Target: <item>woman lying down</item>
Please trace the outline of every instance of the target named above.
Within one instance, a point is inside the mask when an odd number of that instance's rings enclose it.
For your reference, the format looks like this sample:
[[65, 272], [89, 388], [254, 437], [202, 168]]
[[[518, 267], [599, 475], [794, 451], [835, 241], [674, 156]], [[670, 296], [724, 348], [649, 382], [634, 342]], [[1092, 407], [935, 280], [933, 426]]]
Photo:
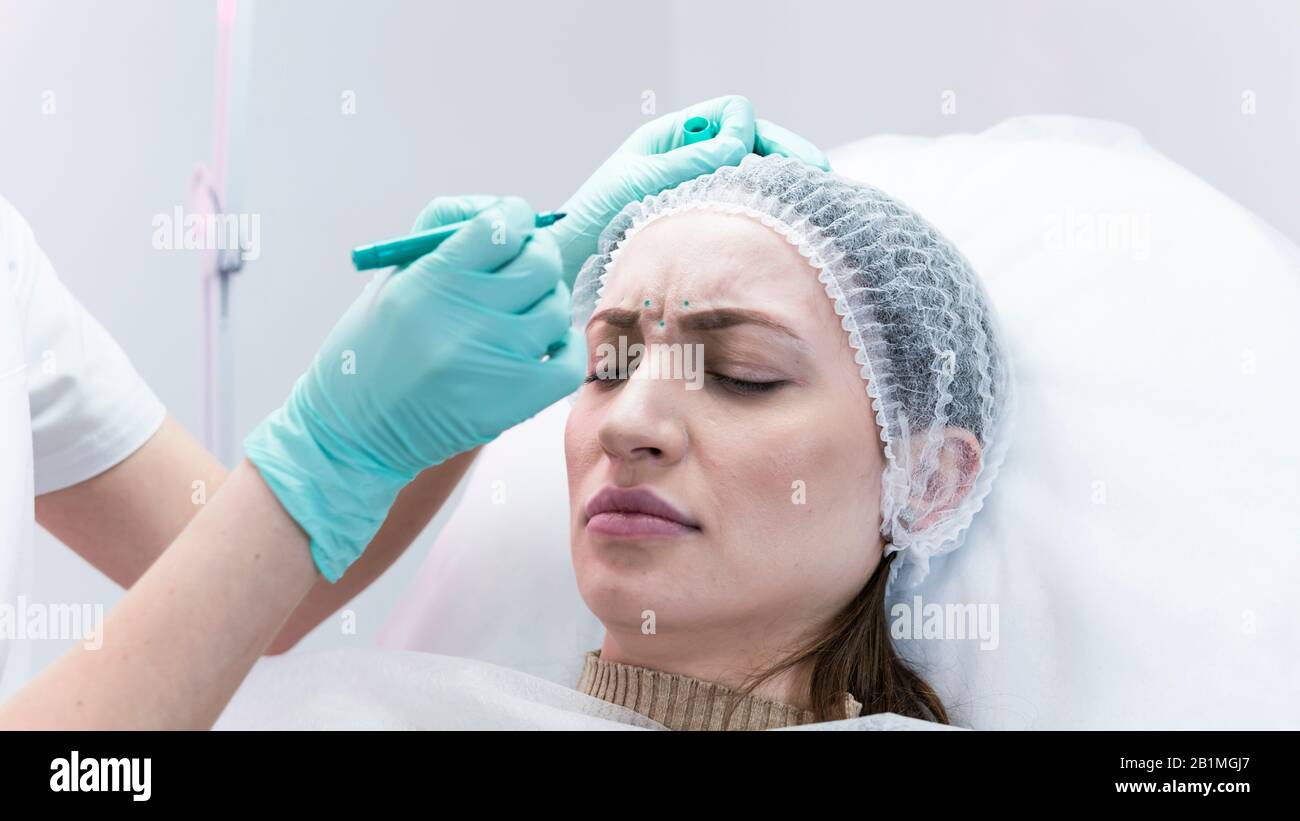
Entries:
[[956, 249], [918, 214], [879, 191], [789, 158], [748, 156], [738, 167], [727, 167], [626, 207], [606, 229], [573, 288], [574, 323], [587, 334], [590, 376], [575, 396], [565, 432], [574, 570], [582, 598], [607, 630], [601, 647], [588, 653], [573, 689], [491, 664], [439, 655], [381, 650], [314, 653], [263, 659], [216, 727], [819, 729], [942, 729], [949, 718], [935, 691], [894, 653], [885, 598], [926, 578], [932, 557], [955, 550], [988, 492], [1008, 442], [1012, 378], [994, 314], [972, 269]]

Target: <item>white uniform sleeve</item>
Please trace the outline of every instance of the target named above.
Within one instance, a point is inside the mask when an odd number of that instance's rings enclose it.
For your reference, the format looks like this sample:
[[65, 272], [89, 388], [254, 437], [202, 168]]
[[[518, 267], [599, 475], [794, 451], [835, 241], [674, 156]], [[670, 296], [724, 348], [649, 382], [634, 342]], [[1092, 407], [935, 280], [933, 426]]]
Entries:
[[8, 202], [0, 198], [0, 234], [10, 258], [2, 261], [14, 276], [18, 314], [26, 357], [33, 443], [34, 491], [38, 495], [74, 485], [111, 468], [141, 447], [160, 428], [166, 410], [107, 331], [85, 310], [59, 280], [51, 264], [37, 244], [28, 224]]

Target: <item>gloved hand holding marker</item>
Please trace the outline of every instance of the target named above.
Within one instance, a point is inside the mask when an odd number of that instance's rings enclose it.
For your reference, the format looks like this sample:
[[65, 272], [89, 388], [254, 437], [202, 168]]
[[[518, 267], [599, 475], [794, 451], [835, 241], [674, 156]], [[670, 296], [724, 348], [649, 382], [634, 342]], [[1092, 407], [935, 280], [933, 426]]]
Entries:
[[421, 471], [489, 441], [579, 388], [586, 371], [586, 338], [572, 330], [570, 293], [561, 276], [560, 256], [553, 237], [535, 228], [536, 213], [518, 197], [465, 196], [434, 199], [415, 223], [416, 233], [459, 224], [435, 249], [389, 275], [374, 277], [328, 336], [308, 371], [299, 379], [284, 406], [267, 417], [245, 440], [245, 451], [286, 510], [309, 536], [313, 558], [324, 577], [335, 582], [371, 541], [400, 491]]
[[[351, 254], [354, 267], [359, 271], [395, 266], [405, 266], [434, 251], [446, 240], [468, 225], [469, 220], [456, 222], [365, 246], [354, 248]], [[534, 228], [548, 227], [564, 217], [564, 212], [542, 212], [535, 214]], [[554, 342], [540, 358], [544, 361], [557, 353], [563, 346], [563, 342]]]

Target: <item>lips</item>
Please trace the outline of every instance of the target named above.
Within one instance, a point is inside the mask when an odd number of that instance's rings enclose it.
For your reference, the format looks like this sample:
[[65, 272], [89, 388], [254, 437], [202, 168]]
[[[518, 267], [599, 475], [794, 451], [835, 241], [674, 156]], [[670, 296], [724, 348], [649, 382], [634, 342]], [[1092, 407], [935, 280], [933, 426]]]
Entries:
[[611, 537], [640, 538], [659, 536], [678, 536], [700, 531], [698, 523], [647, 488], [621, 488], [608, 485], [595, 494], [586, 505], [587, 530]]

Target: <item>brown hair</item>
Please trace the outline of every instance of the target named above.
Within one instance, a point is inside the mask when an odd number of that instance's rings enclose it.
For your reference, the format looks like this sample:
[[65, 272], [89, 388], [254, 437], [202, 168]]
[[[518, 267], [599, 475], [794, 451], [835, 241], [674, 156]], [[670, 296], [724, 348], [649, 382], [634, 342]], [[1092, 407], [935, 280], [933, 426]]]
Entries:
[[[843, 718], [840, 694], [847, 691], [863, 704], [861, 715], [885, 712], [946, 724], [950, 722], [942, 701], [932, 687], [896, 653], [891, 642], [885, 607], [885, 591], [890, 567], [899, 554], [895, 552], [883, 558], [863, 588], [821, 633], [777, 664], [757, 676], [740, 693], [750, 695], [757, 686], [786, 670], [804, 670], [809, 687], [811, 708], [820, 722]], [[737, 704], [733, 702], [724, 718], [724, 727]]]

